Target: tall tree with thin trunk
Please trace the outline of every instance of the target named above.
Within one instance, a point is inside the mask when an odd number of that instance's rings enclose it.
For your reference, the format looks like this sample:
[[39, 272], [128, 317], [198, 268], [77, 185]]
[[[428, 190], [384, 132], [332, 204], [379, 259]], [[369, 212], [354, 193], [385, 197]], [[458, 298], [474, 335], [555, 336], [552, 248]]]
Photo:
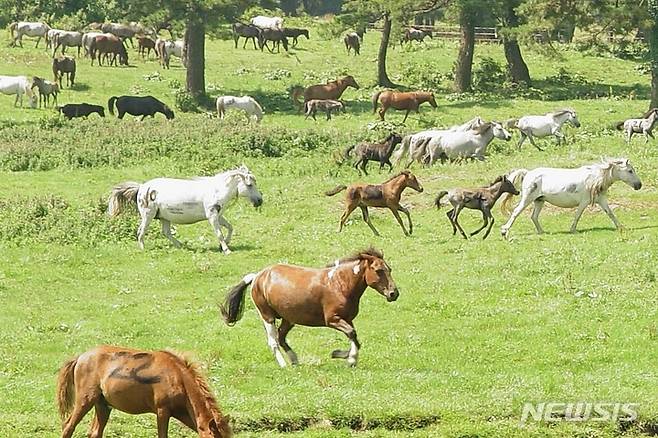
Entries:
[[651, 77], [651, 99], [649, 108], [654, 108], [658, 107], [658, 0], [648, 0], [648, 10], [650, 19], [649, 28], [646, 35], [649, 43], [650, 53]]
[[519, 28], [521, 21], [515, 9], [521, 4], [521, 0], [498, 0], [494, 12], [498, 20], [502, 27], [501, 31], [503, 44], [503, 48], [512, 82], [518, 84], [523, 83], [530, 86], [531, 80], [529, 70], [522, 56], [518, 40]]

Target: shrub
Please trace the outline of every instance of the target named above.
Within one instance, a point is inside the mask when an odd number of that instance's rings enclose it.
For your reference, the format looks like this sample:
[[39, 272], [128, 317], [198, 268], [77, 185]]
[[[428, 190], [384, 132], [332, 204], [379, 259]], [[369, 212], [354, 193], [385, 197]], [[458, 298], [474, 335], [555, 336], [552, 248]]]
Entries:
[[502, 66], [491, 57], [483, 57], [473, 71], [473, 87], [479, 91], [495, 91], [503, 87], [507, 79], [506, 69]]

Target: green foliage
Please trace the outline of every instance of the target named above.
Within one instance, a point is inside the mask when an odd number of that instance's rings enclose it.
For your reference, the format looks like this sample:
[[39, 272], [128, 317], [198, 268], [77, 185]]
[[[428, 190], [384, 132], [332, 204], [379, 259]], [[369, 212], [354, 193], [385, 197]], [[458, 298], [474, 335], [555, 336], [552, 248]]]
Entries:
[[174, 95], [175, 97], [175, 107], [180, 110], [184, 112], [199, 112], [199, 107], [195, 97], [184, 88], [181, 87], [176, 90]]
[[484, 56], [480, 58], [478, 63], [473, 71], [473, 85], [476, 90], [481, 91], [494, 91], [502, 87], [507, 80], [507, 75], [504, 67], [492, 58]]

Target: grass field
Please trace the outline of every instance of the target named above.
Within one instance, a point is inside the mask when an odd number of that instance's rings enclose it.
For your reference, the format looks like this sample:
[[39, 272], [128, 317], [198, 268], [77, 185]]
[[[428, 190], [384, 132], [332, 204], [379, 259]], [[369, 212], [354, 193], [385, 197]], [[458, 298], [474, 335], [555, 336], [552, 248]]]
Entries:
[[[565, 128], [569, 141], [559, 147], [547, 139], [543, 153], [527, 145], [520, 152], [510, 143], [495, 141], [486, 162], [413, 167], [426, 192], [405, 195], [415, 226], [414, 237], [405, 238], [389, 212], [373, 212], [373, 221], [384, 237], [374, 237], [356, 213], [342, 234], [335, 233], [343, 201], [321, 195], [329, 187], [358, 180], [377, 182], [389, 177], [371, 165], [371, 176], [362, 179], [348, 166], [335, 164], [334, 152], [357, 140], [383, 136], [366, 126], [375, 120], [369, 102], [374, 83], [378, 34], [367, 33], [361, 57], [347, 57], [339, 39], [321, 40], [316, 29], [289, 54], [273, 55], [233, 48], [233, 41], [208, 41], [206, 74], [211, 94], [250, 94], [262, 101], [266, 115], [261, 127], [246, 127], [238, 114], [221, 121], [203, 114], [176, 113], [175, 121], [102, 118], [64, 122], [48, 110], [13, 109], [13, 97], [0, 96], [0, 349], [0, 437], [58, 437], [60, 424], [54, 402], [55, 374], [65, 360], [100, 343], [186, 352], [203, 364], [222, 409], [233, 417], [240, 436], [341, 437], [502, 437], [603, 437], [655, 435], [658, 425], [658, 322], [658, 252], [658, 148], [639, 139], [626, 146], [612, 122], [641, 114], [647, 107], [649, 77], [636, 71], [637, 62], [589, 56], [565, 48], [556, 59], [526, 50], [526, 59], [539, 89], [528, 98], [493, 94], [451, 95], [446, 81], [437, 91], [439, 109], [424, 108], [398, 128], [405, 133], [428, 127], [452, 125], [479, 115], [487, 119], [501, 119], [571, 106], [578, 111], [581, 129]], [[329, 357], [330, 350], [347, 345], [344, 336], [329, 329], [294, 328], [289, 339], [302, 360], [299, 367], [279, 369], [269, 351], [259, 317], [249, 301], [243, 320], [231, 329], [220, 322], [217, 306], [226, 292], [246, 274], [278, 261], [319, 266], [371, 243], [385, 252], [402, 297], [390, 304], [372, 290], [365, 294], [355, 323], [363, 348], [355, 370]], [[512, 241], [504, 241], [497, 231], [505, 218], [497, 208], [495, 228], [488, 240], [454, 238], [444, 213], [433, 208], [433, 196], [443, 188], [483, 185], [515, 167], [575, 166], [599, 160], [602, 155], [630, 157], [644, 185], [638, 192], [619, 182], [610, 189], [610, 203], [625, 229], [617, 232], [605, 214], [592, 207], [582, 217], [577, 235], [568, 234], [574, 212], [546, 207], [541, 218], [546, 234], [536, 235], [527, 213], [511, 229]], [[226, 215], [235, 228], [231, 256], [221, 254], [207, 222], [176, 229], [185, 248], [173, 249], [152, 224], [143, 252], [135, 245], [136, 214], [109, 221], [103, 212], [110, 187], [120, 181], [214, 173], [244, 162], [255, 172], [266, 203], [259, 211], [240, 201]], [[62, 92], [59, 101], [105, 104], [110, 95], [153, 94], [174, 107], [173, 90], [185, 80], [179, 63], [163, 72], [154, 61], [142, 61], [131, 51], [131, 68], [99, 68], [79, 59], [77, 88]], [[519, 423], [524, 402], [636, 402], [639, 416], [633, 423]], [[345, 72], [352, 73], [363, 88], [345, 92], [348, 114], [314, 122], [297, 115], [287, 96], [287, 87], [330, 79]], [[419, 65], [447, 74], [458, 50], [452, 42], [435, 41], [417, 48], [389, 51], [389, 69], [397, 82], [408, 84], [409, 66]], [[50, 75], [49, 55], [25, 40], [25, 48], [0, 48], [0, 74]], [[155, 437], [155, 417], [113, 413], [105, 434], [109, 437]], [[476, 55], [503, 61], [500, 45], [477, 45]], [[477, 227], [480, 214], [465, 212], [460, 219], [466, 230]], [[559, 83], [553, 79], [563, 68], [584, 80]], [[171, 437], [195, 436], [172, 422]], [[91, 415], [77, 429], [75, 437], [85, 436]], [[566, 93], [588, 98], [558, 101]], [[401, 122], [402, 114], [389, 113], [390, 122]]]

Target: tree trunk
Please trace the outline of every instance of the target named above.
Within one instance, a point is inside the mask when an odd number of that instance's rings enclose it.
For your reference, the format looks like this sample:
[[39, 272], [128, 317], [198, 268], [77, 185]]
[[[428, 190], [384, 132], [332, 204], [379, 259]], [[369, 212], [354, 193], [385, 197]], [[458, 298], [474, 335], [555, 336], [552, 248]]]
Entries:
[[650, 54], [651, 76], [652, 74], [651, 85], [651, 94], [650, 109], [653, 108], [658, 107], [658, 0], [649, 0], [648, 4], [650, 19], [650, 25], [646, 33], [647, 39], [649, 44]]
[[472, 67], [474, 50], [475, 36], [475, 12], [467, 6], [463, 6], [460, 10], [459, 16], [461, 37], [460, 46], [455, 68], [455, 87], [458, 92], [465, 92], [471, 90], [472, 80]]
[[395, 87], [395, 85], [388, 76], [386, 69], [386, 59], [392, 25], [392, 21], [388, 13], [384, 15], [384, 26], [381, 39], [378, 56], [378, 85], [385, 87]]
[[[512, 81], [515, 84], [524, 83], [529, 86], [531, 82], [528, 68], [522, 56], [518, 42], [515, 34], [505, 34], [503, 38], [504, 51]], [[514, 3], [508, 3], [505, 18], [505, 25], [508, 30], [515, 30], [519, 25], [519, 19], [514, 8]]]
[[187, 23], [185, 34], [185, 48], [183, 56], [183, 61], [187, 69], [186, 76], [186, 90], [198, 100], [205, 95], [205, 26], [202, 16], [197, 15], [190, 18]]

